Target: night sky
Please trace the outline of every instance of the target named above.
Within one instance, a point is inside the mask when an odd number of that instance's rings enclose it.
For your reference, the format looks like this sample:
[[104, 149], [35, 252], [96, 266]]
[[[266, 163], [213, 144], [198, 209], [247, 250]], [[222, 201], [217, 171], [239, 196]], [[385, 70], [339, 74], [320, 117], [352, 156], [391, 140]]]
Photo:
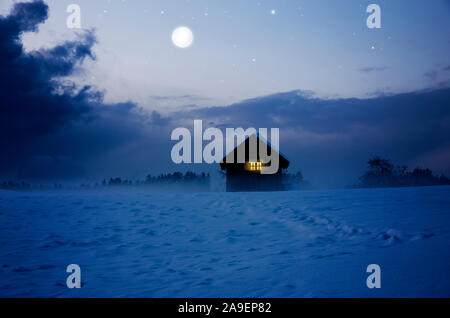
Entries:
[[[130, 177], [194, 167], [176, 166], [170, 161], [170, 131], [177, 126], [192, 128], [193, 119], [201, 119], [212, 127], [280, 127], [280, 149], [291, 160], [293, 172], [299, 168], [310, 182], [325, 186], [346, 185], [357, 179], [370, 156], [377, 154], [390, 158], [396, 163], [432, 168], [436, 173], [450, 173], [450, 1], [207, 1], [80, 0], [82, 30], [68, 29], [66, 7], [74, 1], [37, 1], [13, 5], [14, 1], [0, 0], [0, 9], [0, 143], [4, 154], [0, 160], [0, 176], [20, 178], [78, 178], [110, 176], [116, 174]], [[188, 26], [195, 36], [192, 45], [184, 49], [176, 47], [171, 40], [172, 31], [179, 26]], [[366, 8], [372, 2], [381, 6], [382, 29], [368, 29]], [[219, 170], [218, 165], [195, 167], [213, 171]]]

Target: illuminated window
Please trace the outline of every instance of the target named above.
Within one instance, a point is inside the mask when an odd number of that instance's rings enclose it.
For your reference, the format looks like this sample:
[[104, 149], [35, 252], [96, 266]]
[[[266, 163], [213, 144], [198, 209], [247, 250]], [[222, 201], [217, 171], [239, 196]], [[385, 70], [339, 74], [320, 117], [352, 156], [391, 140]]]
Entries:
[[261, 162], [259, 161], [257, 162], [249, 162], [248, 165], [248, 169], [252, 171], [260, 171], [262, 166]]

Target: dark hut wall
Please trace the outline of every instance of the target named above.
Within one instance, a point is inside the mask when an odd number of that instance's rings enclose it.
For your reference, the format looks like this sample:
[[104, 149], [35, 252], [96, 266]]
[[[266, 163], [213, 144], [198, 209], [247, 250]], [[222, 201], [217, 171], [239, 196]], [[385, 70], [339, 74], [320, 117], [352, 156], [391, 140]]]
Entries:
[[260, 174], [259, 172], [255, 172], [243, 170], [244, 168], [238, 169], [228, 168], [227, 171], [226, 192], [249, 191], [278, 191], [283, 190], [282, 178], [281, 169], [275, 174]]

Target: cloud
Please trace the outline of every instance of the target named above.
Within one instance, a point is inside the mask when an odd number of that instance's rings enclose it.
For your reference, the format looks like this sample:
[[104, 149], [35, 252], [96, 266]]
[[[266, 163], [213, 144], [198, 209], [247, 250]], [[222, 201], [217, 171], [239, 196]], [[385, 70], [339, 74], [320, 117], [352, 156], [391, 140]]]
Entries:
[[368, 67], [364, 67], [359, 69], [359, 71], [364, 73], [379, 72], [386, 70], [387, 68], [386, 66], [374, 67], [370, 67], [369, 65]]
[[[434, 82], [436, 87], [448, 87], [449, 79], [448, 79], [446, 74], [444, 73], [450, 71], [450, 65], [449, 65], [437, 70], [431, 70], [425, 73], [424, 74], [425, 77]], [[442, 80], [437, 81], [439, 77]]]
[[429, 71], [425, 73], [424, 76], [433, 81], [435, 81], [436, 80], [438, 76], [438, 72], [434, 71]]
[[[365, 168], [366, 160], [374, 154], [379, 154], [402, 164], [421, 165], [420, 158], [427, 157], [427, 164], [433, 163], [430, 159], [439, 152], [447, 151], [450, 146], [450, 88], [444, 88], [396, 95], [380, 96], [367, 99], [322, 99], [306, 96], [298, 91], [287, 92], [251, 99], [225, 107], [212, 107], [179, 113], [177, 117], [187, 122], [194, 119], [202, 119], [206, 122], [212, 122], [219, 127], [262, 127], [267, 128], [276, 127], [280, 128], [280, 150], [290, 158], [293, 170], [300, 169], [311, 179], [323, 185], [335, 185], [354, 181]], [[441, 164], [428, 166], [450, 174], [450, 162], [445, 166]]]
[[[73, 74], [86, 58], [95, 59], [92, 49], [96, 42], [94, 34], [88, 31], [73, 41], [66, 42], [49, 49], [43, 49], [25, 53], [20, 38], [24, 32], [37, 32], [39, 24], [44, 22], [48, 16], [48, 6], [41, 0], [36, 0], [31, 2], [15, 3], [9, 15], [0, 17], [0, 145], [2, 152], [0, 159], [0, 175], [15, 177], [68, 177], [86, 174], [88, 163], [143, 137], [144, 131], [152, 120], [142, 113], [134, 102], [108, 105], [103, 102], [103, 94], [88, 86], [78, 87], [63, 78]], [[156, 113], [152, 115], [153, 121], [162, 122]]]
[[210, 100], [209, 98], [201, 96], [190, 94], [186, 94], [184, 95], [170, 95], [166, 96], [154, 95], [150, 97], [153, 99], [159, 101], [168, 101], [166, 100], [175, 101], [201, 101]]

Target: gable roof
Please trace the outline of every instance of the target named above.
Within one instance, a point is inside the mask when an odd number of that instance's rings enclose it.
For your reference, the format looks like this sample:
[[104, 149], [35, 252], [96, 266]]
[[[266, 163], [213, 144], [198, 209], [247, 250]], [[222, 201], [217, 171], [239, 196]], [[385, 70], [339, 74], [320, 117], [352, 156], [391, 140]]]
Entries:
[[273, 148], [271, 144], [264, 138], [257, 133], [249, 136], [239, 145], [230, 152], [221, 160], [220, 165], [222, 170], [225, 170], [227, 165], [232, 165], [237, 164], [237, 153], [238, 149], [245, 148], [245, 161], [249, 161], [249, 149], [250, 141], [256, 138], [257, 150], [257, 160], [261, 159], [260, 158], [259, 153], [259, 139], [267, 146], [267, 152], [270, 156], [274, 152], [279, 155], [279, 165], [281, 169], [286, 169], [289, 165], [289, 160], [280, 152], [277, 149]]

